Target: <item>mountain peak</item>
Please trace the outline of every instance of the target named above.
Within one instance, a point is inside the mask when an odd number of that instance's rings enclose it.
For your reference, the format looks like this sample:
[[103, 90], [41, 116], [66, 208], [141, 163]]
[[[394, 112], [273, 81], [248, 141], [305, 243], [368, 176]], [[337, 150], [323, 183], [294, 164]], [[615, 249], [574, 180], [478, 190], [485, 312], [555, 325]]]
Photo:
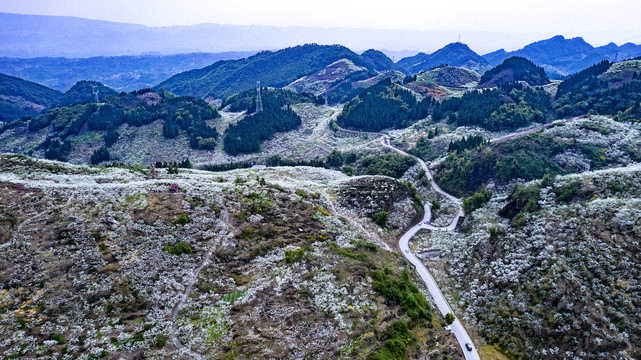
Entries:
[[415, 56], [402, 59], [397, 64], [399, 68], [403, 70], [406, 74], [414, 74], [432, 69], [438, 66], [447, 64], [461, 67], [481, 73], [491, 67], [485, 59], [470, 49], [468, 45], [460, 42], [453, 42], [430, 54], [419, 53]]

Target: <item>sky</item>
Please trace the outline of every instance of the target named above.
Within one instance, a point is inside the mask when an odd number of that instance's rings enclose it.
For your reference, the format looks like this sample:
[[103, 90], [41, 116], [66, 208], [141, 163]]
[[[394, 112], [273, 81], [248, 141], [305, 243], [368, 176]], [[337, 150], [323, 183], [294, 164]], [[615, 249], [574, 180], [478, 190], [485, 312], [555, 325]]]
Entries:
[[620, 44], [627, 41], [641, 43], [641, 0], [455, 0], [417, 0], [413, 1], [403, 0], [313, 0], [137, 0], [0, 0], [0, 12], [28, 14], [70, 16], [157, 26], [186, 25], [209, 23], [244, 25], [309, 26], [424, 30], [444, 30], [539, 33], [581, 36], [596, 44], [603, 44], [612, 41]]

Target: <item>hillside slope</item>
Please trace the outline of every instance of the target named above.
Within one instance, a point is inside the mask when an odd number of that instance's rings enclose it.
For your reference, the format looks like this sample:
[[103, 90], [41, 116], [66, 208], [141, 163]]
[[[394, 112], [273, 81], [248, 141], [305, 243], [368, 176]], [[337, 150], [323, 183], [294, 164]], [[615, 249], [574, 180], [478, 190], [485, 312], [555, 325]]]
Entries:
[[[498, 188], [489, 203], [466, 217], [459, 234], [448, 236], [430, 233], [420, 247], [445, 249], [448, 254], [445, 267], [429, 260], [427, 266], [440, 269], [437, 276], [446, 276], [449, 283], [453, 274], [456, 278], [456, 291], [469, 316], [478, 323], [480, 334], [511, 358], [557, 359], [561, 356], [596, 359], [637, 359], [641, 354], [640, 339], [641, 329], [636, 308], [640, 307], [639, 280], [639, 244], [637, 240], [641, 234], [641, 188], [636, 180], [641, 174], [639, 164], [625, 167], [558, 177], [546, 182], [533, 181], [511, 191]], [[512, 219], [499, 215], [514, 207], [518, 200], [529, 208]]]
[[325, 95], [331, 88], [335, 86], [343, 80], [350, 76], [357, 75], [358, 80], [362, 77], [367, 77], [368, 73], [368, 69], [362, 66], [358, 66], [348, 59], [340, 59], [315, 73], [298, 79], [284, 87], [284, 89], [300, 92], [304, 92], [311, 93], [315, 95]]
[[161, 170], [155, 175], [127, 169], [101, 169], [37, 160], [15, 155], [0, 155], [0, 285], [0, 307], [5, 326], [0, 327], [0, 334], [5, 340], [0, 348], [2, 357], [59, 357], [62, 352], [74, 358], [118, 357], [173, 358], [190, 357], [251, 359], [273, 357], [382, 359], [391, 356], [440, 359], [459, 358], [462, 354], [451, 336], [441, 329], [445, 321], [433, 311], [423, 294], [428, 292], [400, 254], [394, 253], [385, 241], [398, 235], [398, 229], [380, 232], [380, 228], [362, 214], [368, 211], [389, 211], [402, 230], [409, 225], [416, 210], [402, 183], [384, 176], [352, 178], [338, 172], [311, 168], [280, 168], [212, 173], [190, 170], [172, 176]]
[[11, 76], [0, 73], [0, 122], [14, 120], [26, 116], [34, 116], [53, 104], [58, 98], [62, 96], [62, 93], [42, 85]]

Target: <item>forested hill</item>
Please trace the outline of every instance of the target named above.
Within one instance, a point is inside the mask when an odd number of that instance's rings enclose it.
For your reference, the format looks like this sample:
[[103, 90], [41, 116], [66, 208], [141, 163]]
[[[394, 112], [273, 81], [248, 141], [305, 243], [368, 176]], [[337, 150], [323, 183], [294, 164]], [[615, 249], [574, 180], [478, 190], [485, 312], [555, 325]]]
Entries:
[[[249, 153], [259, 151], [262, 142], [271, 138], [275, 133], [293, 130], [301, 125], [302, 119], [289, 106], [294, 102], [306, 101], [307, 99], [296, 96], [299, 95], [286, 90], [274, 89], [264, 89], [262, 99], [264, 109], [259, 112], [255, 112], [245, 117], [235, 124], [230, 126], [225, 135], [224, 142], [224, 150], [231, 155], [236, 155], [240, 153]], [[249, 91], [227, 100], [232, 107], [237, 107], [240, 111], [244, 105], [248, 103], [247, 99], [251, 97], [251, 92]], [[312, 95], [309, 99], [316, 99]], [[255, 102], [248, 107], [255, 106]]]
[[560, 84], [554, 108], [557, 116], [562, 117], [581, 115], [590, 112], [606, 115], [615, 115], [618, 120], [638, 120], [641, 116], [641, 63], [637, 60], [623, 62], [614, 64], [607, 61], [601, 62], [570, 77]]
[[0, 122], [18, 119], [24, 116], [34, 116], [40, 113], [44, 108], [48, 107], [63, 94], [59, 92], [42, 85], [4, 74], [0, 74]]
[[465, 44], [459, 42], [452, 43], [438, 50], [431, 54], [420, 53], [414, 56], [401, 59], [396, 65], [400, 70], [409, 75], [417, 74], [422, 71], [427, 71], [441, 65], [449, 65], [462, 67], [471, 70], [482, 73], [491, 67], [485, 59], [473, 51]]
[[202, 98], [212, 97], [219, 99], [223, 99], [235, 94], [255, 87], [258, 80], [264, 86], [282, 87], [299, 78], [313, 73], [340, 59], [348, 59], [358, 65], [374, 71], [374, 66], [370, 60], [366, 59], [343, 46], [337, 45], [327, 45], [308, 44], [284, 49], [275, 52], [265, 51], [244, 59], [236, 60], [219, 61], [207, 67], [178, 74], [159, 84], [157, 88], [167, 90], [179, 95], [187, 95]]
[[533, 86], [542, 85], [549, 83], [549, 79], [543, 68], [537, 66], [532, 62], [522, 57], [515, 56], [507, 59], [502, 63], [484, 73], [481, 78], [479, 88], [491, 88], [504, 83], [520, 81], [524, 81]]
[[369, 49], [361, 54], [365, 61], [369, 62], [375, 70], [379, 71], [392, 70], [396, 69], [396, 66], [394, 62], [382, 52], [374, 49]]
[[109, 96], [117, 94], [116, 90], [111, 89], [96, 81], [80, 81], [66, 92], [53, 103], [51, 107], [54, 107], [66, 105], [71, 105], [81, 103], [93, 102], [95, 100], [94, 89], [97, 90], [99, 99], [103, 99]]
[[[126, 130], [136, 132], [142, 127], [161, 120], [153, 126], [162, 126], [162, 135], [164, 139], [174, 139], [180, 134], [185, 134], [192, 149], [215, 149], [218, 134], [216, 129], [208, 125], [206, 121], [220, 117], [218, 111], [202, 100], [191, 97], [178, 97], [169, 93], [158, 93], [147, 89], [135, 92], [115, 94], [102, 99], [100, 103], [87, 102], [60, 106], [52, 108], [35, 117], [11, 122], [0, 128], [0, 135], [3, 135], [3, 146], [15, 152], [29, 153], [51, 159], [67, 161], [72, 151], [77, 147], [85, 150], [79, 151], [85, 158], [80, 162], [89, 162], [90, 151], [96, 149], [91, 159], [92, 164], [111, 159], [109, 149], [116, 144], [126, 147], [130, 144], [122, 144], [121, 134]], [[149, 143], [158, 139], [146, 138]]]
[[371, 87], [366, 89], [358, 96], [346, 103], [341, 114], [337, 117], [337, 122], [341, 127], [361, 129], [371, 131], [378, 131], [389, 128], [399, 128], [406, 127], [419, 120], [427, 117], [430, 109], [435, 103], [434, 99], [429, 96], [419, 101], [412, 92], [392, 83], [388, 78]]

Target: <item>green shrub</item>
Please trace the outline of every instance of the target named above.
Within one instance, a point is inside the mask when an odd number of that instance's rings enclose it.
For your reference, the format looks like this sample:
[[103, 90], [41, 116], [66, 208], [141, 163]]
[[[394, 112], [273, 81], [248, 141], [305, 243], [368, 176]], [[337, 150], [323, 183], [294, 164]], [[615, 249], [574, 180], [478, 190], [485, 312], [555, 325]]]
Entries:
[[374, 214], [373, 214], [372, 218], [375, 223], [381, 227], [385, 227], [387, 225], [388, 219], [388, 213], [384, 211], [381, 211]]
[[182, 241], [179, 242], [172, 246], [165, 246], [163, 249], [164, 252], [180, 256], [183, 254], [191, 254], [193, 253], [193, 249], [186, 243]]
[[164, 334], [160, 334], [156, 339], [156, 347], [159, 348], [165, 347], [165, 345], [167, 342], [167, 336]]
[[64, 337], [60, 334], [54, 334], [49, 338], [52, 340], [54, 340], [58, 342], [58, 344], [63, 344], [64, 342]]
[[381, 175], [393, 177], [398, 179], [411, 167], [417, 162], [413, 157], [393, 153], [389, 153], [379, 156], [370, 156], [362, 159], [361, 163], [363, 170], [363, 174], [368, 175]]
[[463, 208], [466, 215], [471, 214], [475, 210], [483, 206], [487, 202], [489, 201], [492, 195], [492, 192], [483, 188], [480, 192], [476, 193], [470, 197], [463, 200]]
[[405, 312], [412, 320], [412, 325], [416, 324], [422, 320], [431, 320], [430, 307], [423, 295], [411, 281], [408, 270], [403, 270], [399, 277], [390, 276], [391, 271], [387, 270], [378, 270], [372, 271], [371, 275], [373, 279], [373, 286], [376, 291], [392, 300], [401, 306]]
[[499, 215], [513, 220], [518, 215], [523, 213], [532, 212], [539, 210], [538, 201], [540, 197], [540, 187], [537, 185], [531, 185], [527, 186], [520, 184], [516, 184], [513, 189], [512, 192], [508, 198], [509, 202], [499, 211]]
[[447, 325], [451, 325], [455, 320], [455, 316], [451, 313], [447, 313], [445, 316], [445, 320]]
[[562, 186], [555, 191], [557, 197], [557, 201], [565, 202], [569, 202], [576, 198], [579, 194], [581, 186], [581, 182], [575, 181], [568, 184]]
[[179, 218], [174, 221], [175, 224], [180, 225], [185, 225], [191, 222], [187, 214], [183, 213], [179, 216]]
[[353, 252], [351, 249], [346, 248], [342, 248], [337, 245], [334, 243], [330, 243], [329, 246], [330, 248], [335, 254], [351, 258], [359, 261], [363, 261], [363, 262], [368, 260], [368, 258], [366, 254], [358, 253]]
[[378, 251], [378, 247], [374, 244], [370, 242], [360, 241], [358, 241], [354, 243], [356, 249], [361, 249], [366, 250], [372, 252], [376, 252]]
[[343, 173], [349, 176], [353, 176], [357, 175], [357, 173], [356, 169], [351, 166], [347, 165], [343, 167], [342, 170]]
[[407, 358], [407, 341], [413, 341], [414, 339], [413, 335], [408, 326], [404, 321], [398, 320], [386, 328], [386, 334], [388, 339], [384, 347], [378, 350], [369, 356], [367, 360], [403, 360]]
[[423, 204], [422, 199], [416, 188], [412, 183], [408, 182], [404, 182], [403, 184], [408, 192], [409, 196], [412, 200], [415, 207], [418, 212], [423, 211]]
[[304, 256], [305, 252], [302, 248], [296, 248], [298, 249], [290, 250], [286, 250], [285, 253], [285, 262], [288, 264], [293, 263], [299, 260]]

